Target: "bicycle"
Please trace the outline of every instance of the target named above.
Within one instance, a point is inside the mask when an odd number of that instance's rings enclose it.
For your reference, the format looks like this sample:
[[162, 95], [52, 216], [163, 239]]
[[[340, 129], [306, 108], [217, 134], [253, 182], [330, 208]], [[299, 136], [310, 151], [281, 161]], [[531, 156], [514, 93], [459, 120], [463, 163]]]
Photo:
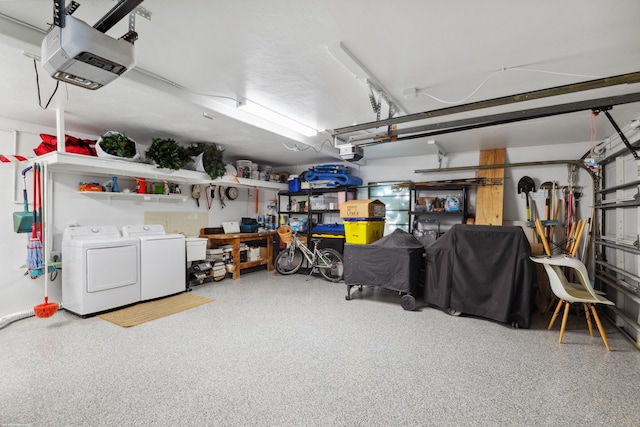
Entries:
[[326, 280], [333, 282], [337, 282], [343, 277], [343, 259], [341, 254], [335, 250], [330, 248], [318, 249], [319, 239], [311, 239], [314, 243], [313, 250], [309, 249], [296, 235], [290, 226], [284, 225], [279, 227], [277, 231], [281, 240], [287, 244], [287, 248], [280, 252], [275, 260], [275, 268], [277, 272], [284, 275], [288, 275], [296, 273], [302, 265], [305, 258], [311, 267], [309, 275], [317, 269]]

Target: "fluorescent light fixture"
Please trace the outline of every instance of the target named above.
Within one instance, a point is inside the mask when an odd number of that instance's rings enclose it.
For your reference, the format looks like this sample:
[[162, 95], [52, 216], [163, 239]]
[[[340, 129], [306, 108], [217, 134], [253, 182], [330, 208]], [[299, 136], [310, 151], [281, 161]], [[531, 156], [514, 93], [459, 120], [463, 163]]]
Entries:
[[238, 101], [237, 107], [242, 110], [248, 113], [271, 122], [288, 129], [299, 133], [305, 136], [310, 137], [317, 135], [317, 130], [284, 116], [283, 115], [246, 99], [242, 99]]

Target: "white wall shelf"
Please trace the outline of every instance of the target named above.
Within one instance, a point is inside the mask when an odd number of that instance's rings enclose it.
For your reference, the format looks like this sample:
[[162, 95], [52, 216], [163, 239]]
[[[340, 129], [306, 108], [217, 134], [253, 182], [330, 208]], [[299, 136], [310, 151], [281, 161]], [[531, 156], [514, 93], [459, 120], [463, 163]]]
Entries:
[[239, 178], [230, 175], [211, 180], [210, 176], [203, 172], [182, 169], [176, 170], [155, 167], [155, 165], [96, 157], [69, 153], [53, 152], [34, 158], [29, 162], [46, 163], [49, 171], [59, 173], [143, 178], [150, 180], [167, 181], [180, 184], [210, 184], [225, 186], [260, 188], [272, 189], [277, 191], [286, 190], [288, 186], [282, 183]]
[[191, 197], [185, 195], [175, 194], [166, 195], [162, 194], [141, 194], [129, 192], [110, 192], [88, 191], [80, 191], [79, 193], [93, 198], [106, 199], [110, 202], [113, 200], [136, 200], [148, 202], [184, 202]]

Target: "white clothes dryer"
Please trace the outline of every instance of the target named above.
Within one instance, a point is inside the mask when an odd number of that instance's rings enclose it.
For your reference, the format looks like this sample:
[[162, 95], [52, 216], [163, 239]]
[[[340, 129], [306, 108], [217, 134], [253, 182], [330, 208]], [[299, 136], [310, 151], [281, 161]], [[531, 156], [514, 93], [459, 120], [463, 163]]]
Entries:
[[186, 248], [184, 234], [166, 234], [162, 225], [154, 224], [152, 225], [135, 225], [123, 227], [122, 232], [124, 237], [132, 237], [140, 239], [141, 255], [140, 259], [141, 283], [141, 300], [145, 301], [186, 291]]
[[62, 243], [62, 301], [66, 310], [84, 316], [120, 307], [140, 301], [140, 271], [139, 267], [140, 249], [140, 241], [136, 238], [123, 238], [116, 226], [87, 226], [65, 228]]

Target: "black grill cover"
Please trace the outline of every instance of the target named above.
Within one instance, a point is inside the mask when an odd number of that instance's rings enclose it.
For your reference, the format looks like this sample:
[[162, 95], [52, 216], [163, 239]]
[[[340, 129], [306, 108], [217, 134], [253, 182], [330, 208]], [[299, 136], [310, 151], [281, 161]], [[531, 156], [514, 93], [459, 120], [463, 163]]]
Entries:
[[530, 258], [530, 246], [522, 228], [514, 226], [493, 226], [456, 224], [434, 243], [427, 248], [427, 264], [424, 297], [425, 302], [442, 308], [450, 308], [460, 312], [483, 317], [506, 323], [515, 323], [520, 327], [529, 328], [535, 280], [535, 268]]
[[390, 234], [370, 244], [365, 245], [351, 244], [346, 244], [344, 248], [344, 280], [347, 285], [359, 285], [376, 286], [407, 293], [416, 293], [419, 288], [420, 274], [420, 269], [424, 264], [424, 247], [414, 236], [400, 229], [396, 229]]

